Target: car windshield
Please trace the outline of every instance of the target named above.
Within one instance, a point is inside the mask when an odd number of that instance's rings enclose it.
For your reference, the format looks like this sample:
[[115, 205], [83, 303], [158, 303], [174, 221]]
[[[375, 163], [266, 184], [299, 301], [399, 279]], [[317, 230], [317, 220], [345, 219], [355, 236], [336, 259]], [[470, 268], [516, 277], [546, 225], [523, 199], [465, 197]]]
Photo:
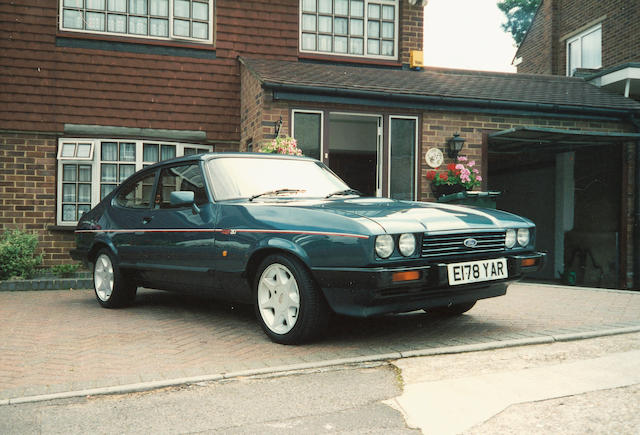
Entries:
[[318, 161], [289, 158], [239, 157], [223, 157], [210, 160], [207, 166], [213, 185], [214, 197], [219, 200], [281, 196], [311, 198], [324, 197], [348, 189], [347, 185]]

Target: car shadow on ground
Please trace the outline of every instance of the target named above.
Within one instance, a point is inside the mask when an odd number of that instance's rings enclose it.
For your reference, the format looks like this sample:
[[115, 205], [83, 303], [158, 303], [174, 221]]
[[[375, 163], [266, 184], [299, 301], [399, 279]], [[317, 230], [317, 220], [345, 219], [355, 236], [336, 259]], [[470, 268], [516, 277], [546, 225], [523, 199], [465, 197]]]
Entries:
[[[460, 344], [459, 336], [464, 336], [466, 341], [470, 340], [469, 331], [481, 331], [485, 334], [504, 332], [504, 326], [493, 322], [485, 317], [474, 316], [472, 310], [465, 315], [450, 317], [419, 311], [408, 313], [386, 315], [368, 318], [357, 318], [338, 315], [332, 315], [330, 326], [319, 342], [326, 344], [345, 345], [350, 342], [371, 343], [378, 343], [382, 346], [401, 344], [403, 349], [413, 340], [417, 339], [421, 347], [425, 346], [425, 340], [435, 340], [434, 345], [442, 345], [441, 339], [452, 345]], [[262, 334], [255, 317], [253, 305], [235, 304], [205, 296], [173, 293], [146, 289], [141, 289], [133, 305], [125, 309], [159, 318], [170, 317], [179, 317], [200, 324], [214, 325], [224, 321], [245, 334]]]

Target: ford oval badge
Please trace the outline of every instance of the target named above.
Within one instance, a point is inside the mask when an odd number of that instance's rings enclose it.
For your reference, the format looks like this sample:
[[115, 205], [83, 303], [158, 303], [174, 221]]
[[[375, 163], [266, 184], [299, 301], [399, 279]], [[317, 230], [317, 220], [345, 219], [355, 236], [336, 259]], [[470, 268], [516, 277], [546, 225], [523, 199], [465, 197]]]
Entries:
[[464, 246], [468, 248], [474, 248], [476, 247], [478, 243], [476, 239], [472, 238], [468, 238], [463, 241]]

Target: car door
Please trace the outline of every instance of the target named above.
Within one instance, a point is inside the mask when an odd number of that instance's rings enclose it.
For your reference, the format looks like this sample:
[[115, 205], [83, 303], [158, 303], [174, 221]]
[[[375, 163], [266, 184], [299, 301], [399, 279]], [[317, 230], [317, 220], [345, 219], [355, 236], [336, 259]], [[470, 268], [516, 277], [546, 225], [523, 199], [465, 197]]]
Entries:
[[120, 265], [126, 269], [138, 269], [142, 270], [150, 258], [149, 251], [144, 247], [145, 241], [145, 226], [152, 211], [152, 200], [158, 171], [153, 171], [142, 173], [125, 182], [118, 191], [112, 202], [112, 207], [109, 212], [112, 224], [111, 233], [111, 238], [119, 257]]
[[[211, 200], [206, 188], [199, 161], [195, 161], [163, 167], [160, 171], [154, 204], [144, 222], [145, 231], [143, 244], [148, 252], [148, 276], [156, 287], [182, 291], [199, 292], [217, 288], [217, 281], [214, 276], [218, 257], [216, 253], [215, 236], [214, 232], [218, 207]], [[194, 193], [194, 204], [175, 206], [171, 204], [171, 192], [188, 191]]]

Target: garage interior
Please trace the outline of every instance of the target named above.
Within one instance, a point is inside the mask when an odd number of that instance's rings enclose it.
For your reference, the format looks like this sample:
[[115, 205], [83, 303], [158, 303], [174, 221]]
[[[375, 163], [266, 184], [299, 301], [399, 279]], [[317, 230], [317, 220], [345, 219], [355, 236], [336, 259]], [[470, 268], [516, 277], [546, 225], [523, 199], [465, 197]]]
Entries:
[[533, 278], [541, 280], [581, 286], [612, 288], [625, 288], [626, 266], [623, 261], [629, 235], [623, 218], [628, 214], [626, 199], [628, 195], [626, 178], [625, 143], [639, 141], [640, 134], [566, 130], [534, 127], [519, 127], [488, 134], [488, 190], [502, 192], [497, 201], [497, 208], [510, 211], [530, 219], [537, 224], [537, 247], [548, 253], [547, 266]]

